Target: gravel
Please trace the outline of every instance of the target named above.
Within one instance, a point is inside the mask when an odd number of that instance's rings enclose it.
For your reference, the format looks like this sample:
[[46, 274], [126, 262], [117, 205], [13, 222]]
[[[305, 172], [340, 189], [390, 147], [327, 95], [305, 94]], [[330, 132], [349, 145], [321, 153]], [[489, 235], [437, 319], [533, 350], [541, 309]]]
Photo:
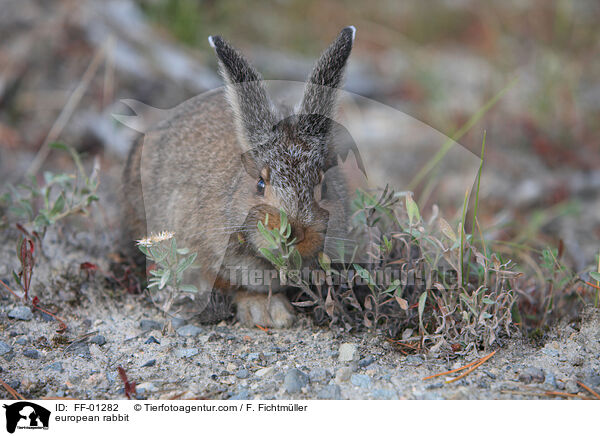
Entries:
[[322, 388], [317, 394], [317, 398], [319, 399], [338, 400], [342, 399], [341, 388], [336, 384], [331, 384]]
[[148, 319], [145, 319], [140, 321], [140, 327], [143, 331], [160, 330], [162, 329], [162, 323], [161, 323], [157, 321]]
[[370, 377], [368, 375], [360, 374], [353, 374], [350, 380], [353, 385], [364, 389], [368, 389], [371, 385], [372, 382]]
[[26, 306], [18, 306], [13, 309], [8, 313], [8, 317], [13, 319], [27, 321], [29, 321], [34, 317], [30, 308]]
[[196, 348], [183, 348], [175, 351], [175, 353], [176, 357], [185, 358], [190, 358], [198, 354], [200, 349]]
[[204, 332], [204, 329], [201, 328], [194, 325], [189, 324], [179, 328], [176, 331], [179, 336], [188, 337], [198, 336]]
[[240, 379], [246, 379], [250, 376], [250, 372], [246, 369], [239, 369], [235, 374], [236, 377]]
[[286, 373], [284, 381], [284, 388], [287, 393], [296, 393], [298, 392], [309, 383], [309, 379], [308, 375], [301, 371], [295, 368], [292, 368]]
[[41, 355], [37, 350], [30, 348], [25, 348], [27, 349], [23, 350], [23, 355], [29, 358], [34, 359], [38, 359], [42, 356]]
[[353, 361], [358, 359], [358, 347], [354, 344], [348, 343], [344, 343], [340, 346], [339, 351], [338, 360], [342, 362], [348, 362]]
[[106, 344], [106, 340], [104, 336], [102, 335], [96, 335], [92, 337], [91, 337], [89, 341], [91, 343], [97, 344], [99, 346], [105, 345]]
[[6, 343], [0, 340], [0, 355], [3, 355], [12, 351], [12, 347]]

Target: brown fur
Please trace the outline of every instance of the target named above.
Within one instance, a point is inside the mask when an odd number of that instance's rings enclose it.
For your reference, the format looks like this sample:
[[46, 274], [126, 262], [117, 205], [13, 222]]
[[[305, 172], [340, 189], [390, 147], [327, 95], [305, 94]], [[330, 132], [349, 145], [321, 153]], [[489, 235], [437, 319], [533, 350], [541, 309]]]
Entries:
[[[335, 210], [334, 217], [322, 207], [328, 201], [320, 196], [327, 148], [327, 131], [309, 129], [309, 124], [284, 123], [279, 127], [266, 124], [262, 134], [277, 134], [276, 148], [261, 150], [253, 141], [261, 140], [260, 129], [249, 131], [250, 124], [266, 120], [253, 120], [251, 112], [240, 113], [241, 108], [259, 107], [269, 122], [277, 123], [277, 117], [251, 98], [266, 99], [261, 85], [249, 85], [251, 92], [217, 90], [189, 100], [172, 111], [170, 117], [146, 132], [145, 138], [134, 146], [128, 159], [124, 174], [126, 224], [128, 228], [127, 241], [165, 230], [174, 231], [179, 245], [197, 252], [198, 272], [185, 276], [206, 293], [214, 289], [233, 294], [239, 320], [242, 324], [281, 327], [290, 326], [294, 320], [293, 309], [283, 295], [270, 293], [282, 290], [277, 280], [265, 286], [251, 287], [232, 284], [227, 272], [228, 267], [267, 270], [273, 270], [272, 265], [257, 250], [267, 244], [257, 230], [258, 221], [264, 221], [268, 212], [270, 229], [278, 227], [280, 207], [287, 211], [292, 229], [292, 236], [297, 238], [297, 247], [304, 259], [312, 259], [322, 250], [328, 225], [334, 222], [339, 228], [345, 224], [345, 207], [341, 204], [328, 210]], [[232, 48], [220, 39], [214, 40], [226, 81], [231, 85], [242, 80], [232, 75], [238, 74], [253, 78], [259, 77]], [[318, 72], [333, 65], [340, 70], [331, 75], [333, 82], [321, 85], [337, 87], [350, 49], [345, 50], [343, 60], [331, 63], [335, 54], [331, 47], [314, 69]], [[351, 43], [349, 30], [345, 29], [334, 43], [344, 47]], [[265, 195], [257, 195], [257, 175], [265, 180]], [[345, 184], [333, 176], [338, 193], [345, 193]], [[197, 311], [201, 313], [205, 299], [199, 299]], [[314, 106], [319, 95], [311, 95], [310, 104]], [[300, 134], [298, 125], [307, 131], [306, 136]], [[302, 156], [314, 159], [314, 163], [306, 162]]]

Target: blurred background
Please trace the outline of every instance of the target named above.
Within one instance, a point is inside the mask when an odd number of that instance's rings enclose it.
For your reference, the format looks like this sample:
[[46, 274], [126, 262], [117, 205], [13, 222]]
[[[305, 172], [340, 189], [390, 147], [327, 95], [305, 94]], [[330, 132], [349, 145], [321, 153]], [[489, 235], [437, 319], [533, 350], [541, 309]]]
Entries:
[[[59, 168], [69, 162], [47, 148], [49, 142], [60, 141], [101, 160], [103, 223], [110, 229], [119, 224], [116, 206], [121, 167], [136, 133], [117, 123], [110, 114], [128, 112], [119, 99], [131, 98], [159, 108], [169, 108], [222, 83], [216, 72], [216, 59], [206, 40], [210, 34], [221, 34], [239, 48], [267, 79], [304, 80], [320, 52], [333, 40], [342, 27], [352, 24], [358, 29], [346, 83], [346, 90], [397, 109], [450, 138], [460, 134], [459, 144], [479, 156], [485, 130], [486, 146], [480, 192], [479, 219], [488, 237], [512, 247], [564, 246], [564, 256], [576, 271], [597, 264], [600, 234], [600, 3], [595, 0], [508, 0], [501, 2], [478, 2], [469, 0], [401, 1], [384, 0], [377, 2], [314, 0], [305, 1], [133, 0], [0, 0], [0, 183], [17, 183], [28, 171], [39, 174], [43, 168]], [[413, 162], [412, 153], [396, 153], [397, 147], [409, 134], [384, 123], [375, 127], [373, 155], [366, 158], [379, 186], [401, 171], [418, 170], [425, 161]], [[437, 196], [427, 186], [428, 175], [411, 186], [427, 215], [433, 199], [444, 203], [450, 216], [461, 209], [464, 190], [455, 172], [438, 171]]]

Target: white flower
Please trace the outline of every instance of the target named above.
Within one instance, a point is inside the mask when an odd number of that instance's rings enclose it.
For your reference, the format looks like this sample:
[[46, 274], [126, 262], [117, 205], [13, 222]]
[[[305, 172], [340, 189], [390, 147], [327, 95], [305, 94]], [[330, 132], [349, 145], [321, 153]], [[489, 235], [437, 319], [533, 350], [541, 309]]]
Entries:
[[137, 240], [136, 243], [139, 246], [151, 246], [163, 241], [169, 240], [173, 238], [175, 234], [169, 231], [163, 231], [157, 234], [152, 234], [140, 240]]

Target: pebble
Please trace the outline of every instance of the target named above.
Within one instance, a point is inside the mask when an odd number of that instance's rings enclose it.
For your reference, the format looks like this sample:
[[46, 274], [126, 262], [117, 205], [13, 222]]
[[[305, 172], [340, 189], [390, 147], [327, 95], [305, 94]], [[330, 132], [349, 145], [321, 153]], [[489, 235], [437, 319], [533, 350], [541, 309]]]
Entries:
[[340, 346], [339, 351], [338, 360], [343, 362], [347, 362], [351, 361], [358, 360], [358, 348], [355, 344], [349, 343], [344, 343]]
[[23, 337], [18, 338], [15, 342], [20, 345], [26, 345], [28, 343], [28, 339], [26, 337], [22, 336]]
[[351, 376], [353, 372], [352, 368], [350, 367], [342, 367], [337, 370], [335, 378], [336, 382], [340, 383], [341, 382], [347, 381]]
[[284, 380], [284, 385], [286, 392], [291, 393], [295, 393], [300, 391], [303, 387], [307, 385], [309, 381], [309, 377], [303, 372], [295, 368], [291, 368], [286, 374]]
[[323, 368], [315, 368], [310, 371], [308, 375], [309, 375], [309, 379], [311, 383], [323, 384], [327, 384], [331, 379], [333, 377], [332, 373], [328, 370]]
[[182, 348], [184, 349], [179, 349], [175, 351], [175, 355], [176, 357], [185, 358], [189, 358], [194, 356], [198, 354], [199, 352], [198, 348]]
[[149, 336], [149, 338], [143, 343], [148, 344], [160, 344], [160, 342], [153, 336]]
[[28, 348], [23, 351], [23, 355], [32, 359], [38, 359], [41, 357], [40, 352], [32, 348]]
[[10, 311], [7, 316], [14, 319], [28, 321], [30, 320], [34, 317], [30, 308], [25, 306], [18, 306]]
[[106, 340], [104, 336], [99, 334], [90, 338], [89, 342], [96, 344], [99, 346], [106, 344]]
[[317, 394], [317, 399], [323, 399], [338, 400], [342, 399], [340, 386], [336, 384], [331, 384], [323, 387]]
[[408, 356], [407, 356], [405, 361], [407, 364], [414, 365], [420, 365], [424, 363], [423, 358], [422, 358], [419, 356], [414, 355], [410, 355]]
[[544, 371], [540, 368], [528, 367], [519, 374], [519, 380], [524, 383], [528, 384], [533, 383], [543, 383], [545, 378]]
[[2, 341], [0, 341], [0, 355], [3, 355], [12, 351], [12, 347], [4, 342]]
[[375, 359], [373, 356], [368, 356], [364, 358], [360, 360], [359, 359], [358, 366], [362, 368], [367, 367], [373, 363], [374, 363]]
[[372, 393], [373, 398], [379, 400], [398, 400], [398, 397], [395, 391], [387, 389], [375, 389]]
[[235, 374], [236, 377], [240, 379], [245, 379], [249, 377], [250, 376], [250, 372], [246, 369], [239, 369]]
[[262, 368], [257, 371], [256, 371], [255, 375], [258, 377], [264, 378], [272, 376], [274, 374], [275, 370], [273, 367], [264, 367], [266, 368]]
[[140, 328], [145, 331], [156, 330], [161, 330], [162, 328], [162, 324], [154, 320], [146, 319], [140, 321]]
[[239, 392], [233, 395], [228, 399], [231, 400], [246, 400], [250, 399], [250, 394], [248, 390], [246, 389], [241, 389]]
[[169, 321], [171, 322], [171, 326], [175, 329], [177, 329], [181, 327], [186, 325], [187, 322], [184, 319], [180, 318], [173, 318]]
[[370, 386], [372, 381], [370, 377], [368, 375], [360, 374], [353, 374], [351, 377], [351, 383], [356, 386], [364, 389], [368, 389]]
[[64, 372], [64, 370], [62, 362], [58, 361], [60, 362], [54, 362], [50, 364], [48, 364], [45, 368], [46, 370], [50, 370], [55, 371], [60, 373]]
[[568, 380], [565, 384], [565, 390], [569, 393], [573, 394], [577, 394], [580, 390], [580, 389], [577, 383], [573, 380]]
[[141, 366], [144, 367], [151, 367], [155, 365], [156, 363], [156, 359], [153, 359], [149, 360]]
[[546, 374], [545, 377], [544, 383], [548, 385], [552, 388], [555, 389], [558, 387], [557, 384], [555, 375], [552, 373], [550, 372]]
[[189, 324], [179, 328], [176, 330], [177, 334], [184, 337], [188, 337], [197, 336], [203, 333], [203, 329], [194, 325]]
[[158, 390], [158, 389], [153, 383], [149, 382], [145, 382], [136, 386], [136, 392], [139, 394], [143, 394], [149, 392], [154, 392]]

